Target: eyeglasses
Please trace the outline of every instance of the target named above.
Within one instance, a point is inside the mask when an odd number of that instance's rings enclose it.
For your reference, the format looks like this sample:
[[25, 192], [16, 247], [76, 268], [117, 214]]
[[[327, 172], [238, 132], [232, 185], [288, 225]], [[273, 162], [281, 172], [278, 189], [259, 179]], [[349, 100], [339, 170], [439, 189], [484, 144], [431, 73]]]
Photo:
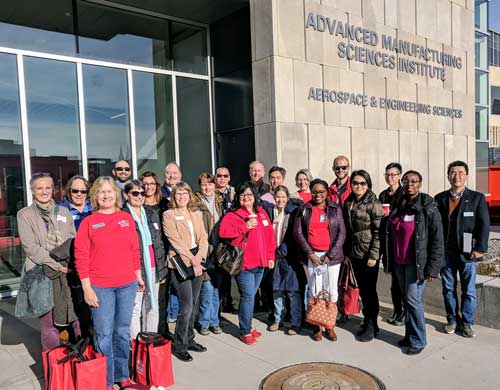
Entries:
[[128, 172], [130, 171], [130, 168], [128, 167], [115, 167], [114, 170], [119, 172], [123, 171]]
[[145, 191], [130, 191], [130, 194], [135, 197], [141, 196], [144, 197], [145, 195]]
[[180, 197], [178, 198], [185, 196], [189, 196], [189, 193], [187, 192], [177, 192], [175, 195], [175, 197]]
[[71, 192], [72, 194], [76, 194], [80, 193], [81, 194], [86, 194], [89, 192], [85, 189], [73, 189], [72, 187]]
[[248, 198], [253, 197], [253, 194], [251, 193], [243, 193], [238, 196], [241, 198]]
[[463, 172], [451, 172], [449, 175], [449, 177], [463, 177], [467, 175], [467, 173]]
[[422, 181], [418, 180], [403, 180], [402, 182], [403, 186], [408, 186], [410, 184], [414, 185], [419, 183]]
[[361, 182], [357, 181], [353, 181], [351, 182], [352, 186], [367, 186], [367, 182], [365, 181]]
[[311, 191], [312, 196], [313, 195], [317, 195], [326, 193], [328, 191], [322, 190], [318, 191], [315, 190]]
[[393, 173], [389, 174], [387, 173], [383, 175], [387, 178], [391, 177], [389, 178], [393, 178], [397, 176], [400, 176], [400, 173], [395, 174]]
[[345, 170], [343, 171], [347, 170], [348, 166], [338, 166], [334, 167], [334, 170], [336, 171]]
[[216, 174], [216, 177], [219, 178], [228, 178], [231, 176], [228, 174]]

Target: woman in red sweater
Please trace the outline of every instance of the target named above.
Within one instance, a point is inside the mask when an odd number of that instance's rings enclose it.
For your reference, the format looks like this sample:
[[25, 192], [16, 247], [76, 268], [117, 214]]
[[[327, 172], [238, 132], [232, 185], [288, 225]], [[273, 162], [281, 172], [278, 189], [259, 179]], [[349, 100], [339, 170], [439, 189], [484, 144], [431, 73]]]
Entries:
[[249, 345], [253, 345], [262, 334], [256, 330], [252, 328], [252, 320], [255, 295], [263, 276], [265, 267], [274, 268], [275, 251], [277, 246], [272, 224], [265, 210], [259, 206], [257, 193], [249, 182], [245, 182], [236, 187], [234, 202], [230, 212], [225, 215], [221, 222], [219, 229], [219, 236], [223, 239], [229, 239], [232, 245], [239, 247], [245, 250], [243, 258], [242, 268], [236, 278], [240, 294], [239, 314], [240, 340]]
[[134, 221], [130, 214], [121, 211], [121, 193], [111, 177], [99, 177], [94, 183], [90, 191], [91, 204], [95, 212], [83, 220], [79, 228], [75, 242], [75, 251], [76, 267], [82, 283], [86, 303], [91, 307], [95, 335], [94, 340], [97, 351], [104, 354], [107, 359], [107, 382], [108, 390], [118, 383], [121, 389], [131, 388], [140, 389], [144, 387], [130, 383], [128, 370], [130, 331], [132, 312], [137, 291], [143, 291], [144, 283], [141, 274], [139, 243]]

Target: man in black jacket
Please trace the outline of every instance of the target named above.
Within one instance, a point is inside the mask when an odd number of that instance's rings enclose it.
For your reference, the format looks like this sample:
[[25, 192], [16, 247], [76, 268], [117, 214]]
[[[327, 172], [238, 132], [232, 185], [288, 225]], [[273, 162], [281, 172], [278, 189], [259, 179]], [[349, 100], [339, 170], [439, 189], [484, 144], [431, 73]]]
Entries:
[[[458, 329], [464, 337], [475, 337], [472, 327], [476, 308], [476, 290], [475, 286], [476, 272], [476, 261], [481, 260], [488, 247], [489, 231], [489, 218], [487, 204], [483, 194], [466, 188], [469, 170], [468, 165], [462, 161], [455, 161], [449, 164], [447, 173], [451, 188], [435, 196], [441, 216], [446, 247], [445, 255], [446, 263], [441, 272], [443, 287], [443, 293], [448, 322], [444, 329], [445, 333], [454, 333]], [[461, 286], [461, 311], [459, 314], [459, 306], [457, 292], [457, 272], [460, 278]]]

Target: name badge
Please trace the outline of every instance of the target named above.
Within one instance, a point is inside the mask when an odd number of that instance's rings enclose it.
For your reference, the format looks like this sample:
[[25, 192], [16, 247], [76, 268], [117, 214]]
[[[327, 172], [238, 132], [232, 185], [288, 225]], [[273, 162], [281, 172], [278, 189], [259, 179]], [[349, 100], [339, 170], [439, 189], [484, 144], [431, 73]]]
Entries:
[[175, 219], [178, 221], [183, 221], [185, 219], [184, 216], [175, 216]]
[[323, 213], [320, 217], [320, 223], [322, 223], [326, 221], [326, 215], [324, 214]]
[[153, 225], [156, 230], [160, 230], [159, 229], [158, 223], [154, 222]]
[[61, 222], [65, 223], [67, 222], [67, 218], [66, 217], [61, 215], [57, 215], [57, 221], [63, 221]]
[[75, 220], [79, 219], [79, 215], [72, 215], [73, 220]]
[[404, 218], [404, 222], [413, 222], [415, 218], [415, 215], [405, 215]]
[[105, 227], [105, 223], [103, 222], [101, 223], [100, 223], [92, 225], [92, 227], [94, 230], [97, 229]]
[[474, 216], [474, 212], [472, 211], [468, 212], [464, 212], [463, 215], [465, 217], [472, 217]]
[[269, 224], [267, 220], [265, 218], [264, 220], [263, 218], [262, 223], [265, 227], [269, 226]]

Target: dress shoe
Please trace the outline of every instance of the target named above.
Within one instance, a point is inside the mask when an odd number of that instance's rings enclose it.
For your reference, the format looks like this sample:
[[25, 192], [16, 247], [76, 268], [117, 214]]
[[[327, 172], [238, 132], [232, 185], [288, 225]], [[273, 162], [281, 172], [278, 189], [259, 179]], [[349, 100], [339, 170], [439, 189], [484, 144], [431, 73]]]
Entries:
[[191, 346], [190, 344], [187, 349], [190, 351], [199, 352], [206, 352], [207, 350], [207, 348], [202, 345], [198, 343], [194, 342]]
[[121, 390], [149, 390], [150, 386], [140, 384], [133, 382], [129, 379], [121, 381], [117, 382], [120, 389]]
[[313, 335], [312, 336], [313, 340], [317, 341], [321, 341], [323, 336], [322, 333], [323, 333], [321, 329], [322, 328], [317, 327], [314, 331]]
[[401, 339], [397, 342], [398, 346], [403, 347], [410, 347], [410, 343], [409, 338], [405, 337]]
[[422, 352], [424, 348], [417, 348], [410, 346], [406, 351], [405, 353], [408, 355], [416, 355]]
[[185, 362], [189, 362], [193, 360], [192, 356], [186, 351], [184, 352], [177, 352], [174, 350], [172, 350], [172, 354], [178, 358], [180, 360]]
[[330, 340], [331, 341], [337, 341], [337, 336], [334, 330], [335, 329], [326, 329], [326, 338]]

